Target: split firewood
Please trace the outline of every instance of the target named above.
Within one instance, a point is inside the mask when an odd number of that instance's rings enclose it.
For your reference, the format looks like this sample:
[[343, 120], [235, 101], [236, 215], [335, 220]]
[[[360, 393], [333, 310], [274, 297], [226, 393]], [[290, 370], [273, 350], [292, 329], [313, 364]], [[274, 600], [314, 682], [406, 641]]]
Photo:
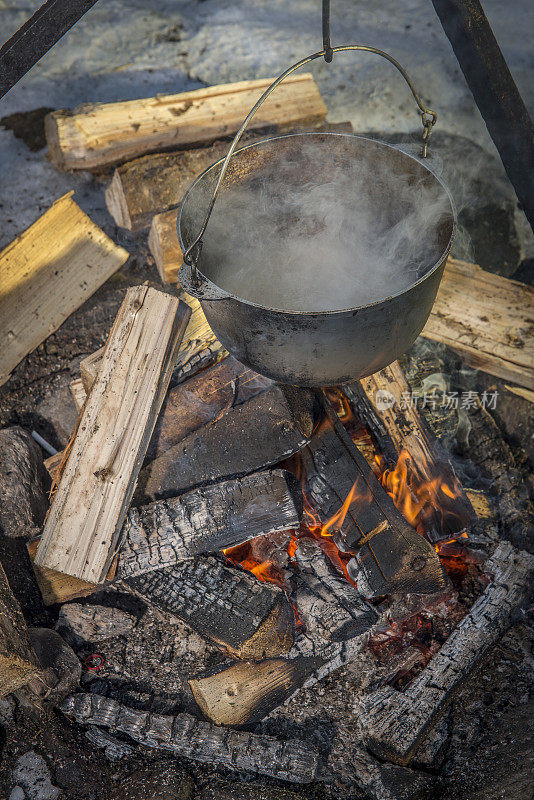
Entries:
[[62, 713], [81, 724], [107, 727], [112, 732], [120, 732], [146, 746], [157, 748], [204, 763], [225, 767], [239, 772], [249, 771], [296, 783], [307, 783], [314, 780], [318, 767], [318, 753], [308, 745], [295, 739], [282, 741], [267, 735], [229, 731], [198, 720], [185, 712], [174, 716], [163, 716], [129, 708], [109, 698], [94, 694], [78, 694], [68, 696], [61, 706]]
[[31, 645], [26, 624], [18, 603], [12, 592], [3, 569], [0, 564], [0, 697], [7, 695], [26, 684], [38, 674], [40, 667], [36, 656]]
[[83, 382], [80, 377], [80, 379], [76, 379], [70, 382], [69, 386], [78, 414], [81, 410], [85, 402], [87, 395]]
[[0, 339], [3, 343], [0, 359], [0, 385], [5, 382], [16, 365], [51, 334], [127, 260], [129, 253], [111, 241], [74, 202], [70, 192], [55, 202], [49, 210], [0, 253]]
[[[160, 245], [162, 258], [178, 240], [176, 234], [177, 209], [187, 190], [199, 174], [227, 154], [230, 144], [229, 140], [221, 141], [222, 132], [220, 128], [215, 135], [220, 139], [210, 146], [167, 153], [158, 153], [133, 160], [117, 168], [106, 192], [106, 203], [109, 212], [118, 225], [132, 231], [137, 231], [150, 227], [154, 215], [169, 211], [167, 218], [168, 225], [174, 225], [174, 230], [161, 226], [158, 233], [153, 233], [151, 251], [157, 262]], [[314, 129], [323, 131], [352, 132], [350, 123], [331, 124], [325, 123]], [[240, 141], [240, 146], [253, 143], [265, 138], [265, 134], [261, 135], [247, 130]], [[163, 238], [166, 230], [170, 230], [170, 240]], [[281, 132], [275, 124], [276, 132]], [[297, 118], [294, 125], [300, 124]], [[168, 273], [164, 267], [163, 274]], [[296, 107], [295, 114], [300, 112]]]
[[129, 288], [119, 311], [106, 346], [103, 361], [74, 434], [34, 561], [39, 565], [95, 583], [100, 582], [107, 572], [113, 558], [117, 541], [134, 489], [136, 481], [169, 381], [178, 346], [187, 324], [190, 309], [174, 297], [145, 286]]
[[343, 551], [354, 553], [354, 559], [349, 563], [359, 590], [368, 598], [397, 592], [434, 593], [444, 590], [449, 584], [433, 546], [412, 528], [397, 509], [342, 425], [337, 415], [323, 393], [317, 393], [326, 415], [309, 444], [301, 453], [306, 479], [306, 492], [312, 506], [323, 524], [329, 522], [337, 546]]
[[514, 614], [527, 598], [534, 570], [534, 556], [516, 550], [508, 543], [501, 543], [485, 565], [483, 570], [492, 576], [492, 581], [426, 667], [409, 685], [403, 693], [387, 686], [365, 698], [360, 719], [367, 746], [382, 758], [402, 764], [406, 764], [436, 718], [442, 711], [453, 695], [463, 684], [488, 651], [502, 636], [512, 623]]
[[[103, 104], [84, 104], [72, 112], [63, 110], [50, 113], [45, 119], [45, 131], [50, 159], [61, 169], [97, 169], [124, 161], [146, 153], [210, 142], [222, 135], [234, 134], [254, 104], [272, 81], [267, 79], [219, 85], [177, 94], [158, 95], [150, 98]], [[282, 128], [316, 123], [326, 119], [326, 109], [312, 75], [305, 73], [291, 76], [281, 84], [276, 95], [267, 99], [251, 122], [250, 127], [255, 130], [274, 124]]]
[[[179, 296], [191, 309], [191, 314], [186, 330], [179, 348], [178, 354], [171, 378], [170, 387], [176, 385], [199, 369], [203, 368], [213, 361], [223, 358], [227, 355], [226, 351], [216, 339], [207, 322], [198, 300], [181, 290]], [[86, 392], [88, 393], [96, 378], [102, 359], [104, 349], [103, 347], [80, 362], [81, 377]]]
[[[448, 539], [453, 535], [469, 527], [475, 517], [472, 507], [456, 476], [444, 449], [416, 408], [409, 400], [411, 391], [399, 363], [395, 361], [389, 366], [356, 384], [348, 384], [342, 388], [353, 410], [373, 426], [373, 419], [379, 418], [381, 425], [372, 427], [372, 432], [379, 437], [381, 426], [385, 429], [388, 438], [393, 444], [397, 457], [404, 449], [409, 455], [409, 468], [419, 483], [434, 484], [439, 500], [439, 518], [434, 526], [429, 524], [429, 531], [433, 541]], [[361, 389], [366, 397], [361, 398]], [[378, 439], [380, 450], [382, 442]]]
[[129, 511], [122, 532], [122, 543], [119, 556], [119, 577], [124, 578], [179, 563], [202, 553], [216, 552], [242, 543], [256, 537], [299, 527], [302, 503], [296, 480], [291, 474], [282, 470], [262, 472], [199, 489], [168, 500], [161, 500]]
[[238, 658], [260, 659], [290, 651], [294, 638], [294, 616], [292, 607], [282, 590], [271, 584], [259, 581], [254, 575], [233, 565], [226, 565], [222, 559], [214, 556], [200, 555], [179, 565], [145, 573], [135, 577], [125, 579], [124, 583], [146, 602], [180, 618], [201, 635], [215, 642]]
[[[43, 567], [34, 561], [39, 543], [39, 539], [27, 544], [27, 548], [38, 587], [45, 605], [62, 604], [74, 599], [87, 596], [104, 587], [106, 583], [95, 584], [70, 575]], [[105, 581], [111, 580], [116, 571], [116, 564], [114, 560]]]
[[177, 232], [177, 209], [172, 209], [155, 215], [152, 220], [148, 238], [148, 246], [153, 256], [161, 279], [164, 284], [177, 283], [179, 270], [183, 262], [183, 254], [179, 244]]
[[187, 436], [142, 469], [134, 499], [136, 505], [158, 498], [175, 496], [198, 486], [231, 477], [240, 476], [272, 466], [300, 450], [310, 439], [313, 428], [313, 395], [308, 390], [275, 385], [237, 406], [230, 405], [226, 412], [218, 415], [211, 422]]
[[431, 315], [423, 331], [422, 336], [445, 344], [460, 354], [469, 365], [532, 390], [534, 386], [534, 355], [533, 346], [534, 288], [517, 281], [491, 273], [476, 265], [449, 258]]

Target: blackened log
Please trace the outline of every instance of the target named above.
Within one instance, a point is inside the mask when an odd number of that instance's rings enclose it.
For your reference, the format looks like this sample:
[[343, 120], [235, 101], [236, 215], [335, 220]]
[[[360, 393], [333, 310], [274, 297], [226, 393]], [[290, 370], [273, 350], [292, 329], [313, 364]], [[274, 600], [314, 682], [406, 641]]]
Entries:
[[[345, 632], [350, 631], [352, 636], [364, 633], [379, 619], [376, 611], [347, 579], [337, 574], [330, 565], [320, 545], [316, 540], [308, 539], [300, 539], [295, 555], [296, 562], [299, 569], [298, 580], [325, 603], [335, 606], [338, 610], [334, 615], [344, 612], [349, 616], [344, 628]], [[298, 601], [299, 613], [303, 610], [299, 594]], [[337, 634], [334, 638], [340, 639], [347, 638]], [[337, 616], [337, 625], [341, 617]]]
[[500, 543], [484, 567], [485, 572], [492, 575], [492, 581], [428, 665], [412, 682], [403, 694], [387, 686], [364, 699], [361, 721], [366, 744], [381, 757], [402, 764], [408, 763], [429, 727], [457, 690], [462, 686], [490, 648], [496, 644], [513, 622], [514, 616], [528, 596], [534, 571], [534, 556], [516, 550], [508, 543]]
[[119, 557], [119, 576], [123, 578], [166, 567], [202, 553], [214, 552], [237, 545], [256, 537], [298, 527], [302, 508], [301, 494], [294, 477], [285, 470], [263, 472], [198, 489], [175, 498], [155, 502], [129, 511], [122, 532], [123, 541]]
[[14, 691], [27, 683], [38, 674], [40, 668], [29, 638], [27, 627], [19, 605], [12, 592], [3, 569], [0, 564], [0, 698]]
[[335, 412], [323, 393], [317, 393], [326, 415], [302, 455], [306, 477], [306, 491], [311, 504], [324, 523], [338, 513], [351, 491], [353, 497], [343, 523], [334, 527], [334, 538], [340, 550], [355, 553], [350, 563], [353, 576], [361, 593], [368, 598], [397, 592], [434, 593], [446, 589], [448, 582], [434, 548], [406, 522], [347, 433]]
[[307, 444], [312, 434], [314, 402], [312, 393], [307, 390], [273, 385], [271, 388], [236, 407], [230, 407], [210, 423], [187, 437], [142, 469], [135, 497], [135, 505], [157, 498], [175, 496], [196, 487], [228, 478], [240, 476], [272, 466], [298, 451]]
[[307, 783], [313, 780], [317, 772], [318, 756], [314, 749], [297, 740], [279, 741], [274, 737], [229, 731], [198, 720], [185, 712], [174, 716], [164, 716], [128, 708], [111, 699], [97, 695], [82, 693], [68, 696], [61, 706], [62, 713], [81, 724], [92, 724], [106, 727], [112, 732], [123, 733], [143, 745], [161, 749], [203, 763], [225, 767], [237, 771], [249, 771], [296, 783]]
[[534, 226], [534, 126], [490, 26], [479, 0], [432, 0], [433, 4], [492, 139], [496, 146], [506, 171], [533, 230]]
[[215, 642], [238, 658], [261, 658], [278, 655], [291, 649], [294, 637], [294, 616], [292, 608], [284, 594], [278, 587], [258, 580], [254, 575], [234, 566], [226, 566], [222, 559], [211, 556], [197, 556], [193, 560], [131, 578], [124, 582], [148, 603], [180, 618], [201, 635]]
[[43, 456], [39, 447], [27, 431], [20, 427], [13, 427], [0, 430], [0, 533], [7, 537], [22, 537], [28, 539], [37, 535], [45, 517], [48, 506], [46, 487], [49, 482], [43, 464]]
[[[445, 486], [448, 491], [438, 490], [439, 513], [427, 524], [432, 541], [446, 540], [468, 528], [475, 518], [471, 505], [456, 476], [444, 449], [410, 399], [411, 394], [409, 385], [398, 362], [394, 362], [387, 367], [357, 384], [348, 384], [343, 390], [354, 412], [362, 409], [365, 403], [360, 390], [360, 386], [371, 409], [363, 415], [369, 418], [378, 417], [398, 455], [405, 449], [410, 457], [410, 469], [416, 481]], [[376, 402], [378, 397], [388, 400], [393, 404]]]

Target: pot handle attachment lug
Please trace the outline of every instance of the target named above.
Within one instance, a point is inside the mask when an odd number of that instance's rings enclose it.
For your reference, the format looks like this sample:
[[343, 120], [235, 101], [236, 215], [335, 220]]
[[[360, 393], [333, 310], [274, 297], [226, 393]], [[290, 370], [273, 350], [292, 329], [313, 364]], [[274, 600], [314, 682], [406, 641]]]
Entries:
[[362, 51], [376, 54], [388, 60], [400, 73], [409, 87], [417, 105], [422, 120], [423, 130], [423, 141], [421, 157], [426, 159], [428, 146], [432, 131], [437, 119], [437, 112], [426, 107], [406, 71], [395, 58], [384, 51], [371, 46], [363, 45], [345, 45], [332, 48], [330, 44], [329, 23], [329, 0], [323, 0], [323, 49], [304, 58], [289, 67], [272, 82], [249, 112], [235, 136], [224, 160], [199, 234], [183, 255], [184, 263], [190, 267], [193, 283], [204, 280], [198, 275], [197, 266], [202, 245], [202, 238], [205, 232], [209, 221], [230, 160], [240, 140], [250, 121], [267, 98], [284, 79], [304, 65], [316, 59], [323, 58], [328, 62], [332, 61], [334, 53], [350, 51]]
[[184, 260], [179, 270], [178, 277], [180, 286], [184, 289], [191, 295], [200, 300], [215, 301], [224, 299], [230, 296], [228, 293], [216, 286], [201, 275], [197, 268], [197, 263], [201, 248], [201, 242], [195, 257], [188, 261]]

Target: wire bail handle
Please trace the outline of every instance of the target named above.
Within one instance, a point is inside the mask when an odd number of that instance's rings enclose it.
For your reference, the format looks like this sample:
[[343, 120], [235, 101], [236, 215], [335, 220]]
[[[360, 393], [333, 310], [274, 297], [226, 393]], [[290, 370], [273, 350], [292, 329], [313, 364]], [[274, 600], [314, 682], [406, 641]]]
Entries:
[[197, 237], [184, 253], [183, 260], [191, 269], [191, 279], [197, 288], [201, 282], [198, 277], [197, 266], [202, 248], [202, 239], [209, 221], [230, 160], [240, 140], [250, 121], [264, 102], [279, 84], [287, 77], [301, 67], [314, 60], [322, 58], [327, 62], [332, 62], [334, 52], [362, 51], [376, 54], [388, 60], [400, 73], [410, 89], [418, 108], [418, 112], [421, 116], [423, 128], [423, 141], [421, 157], [427, 158], [428, 146], [432, 131], [437, 119], [437, 113], [424, 105], [408, 74], [398, 61], [386, 52], [374, 47], [365, 45], [345, 45], [332, 48], [330, 42], [330, 0], [322, 0], [322, 15], [323, 49], [302, 59], [289, 67], [274, 80], [261, 96], [249, 112], [235, 136], [223, 162], [207, 212], [201, 229]]

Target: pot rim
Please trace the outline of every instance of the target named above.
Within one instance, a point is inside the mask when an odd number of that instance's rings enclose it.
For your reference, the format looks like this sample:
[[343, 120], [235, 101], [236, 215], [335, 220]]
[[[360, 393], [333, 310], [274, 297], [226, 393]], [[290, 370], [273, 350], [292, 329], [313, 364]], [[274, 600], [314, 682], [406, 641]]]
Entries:
[[[234, 156], [250, 148], [257, 147], [267, 142], [272, 142], [282, 139], [306, 136], [333, 136], [360, 139], [394, 150], [423, 166], [437, 181], [445, 192], [449, 200], [452, 214], [452, 226], [450, 238], [445, 248], [436, 262], [424, 275], [405, 289], [365, 305], [342, 309], [303, 311], [276, 308], [263, 305], [231, 293], [221, 287], [209, 278], [197, 267], [197, 271], [205, 283], [216, 289], [218, 293], [224, 295], [220, 299], [232, 299], [249, 306], [277, 313], [314, 317], [319, 316], [351, 313], [375, 307], [406, 294], [425, 281], [441, 266], [448, 256], [453, 242], [457, 227], [457, 212], [451, 192], [441, 178], [426, 165], [423, 160], [416, 157], [396, 146], [370, 137], [357, 134], [325, 131], [306, 131], [268, 137], [241, 147], [234, 152]], [[186, 192], [178, 207], [177, 222], [177, 234], [179, 243], [183, 253], [187, 248], [182, 239], [181, 232], [181, 218], [183, 208], [191, 191], [204, 177], [211, 170], [225, 161], [225, 156], [211, 164], [197, 176]], [[209, 301], [209, 297], [205, 297], [205, 301]], [[220, 302], [219, 298], [213, 302]], [[199, 296], [201, 303], [203, 298]]]

